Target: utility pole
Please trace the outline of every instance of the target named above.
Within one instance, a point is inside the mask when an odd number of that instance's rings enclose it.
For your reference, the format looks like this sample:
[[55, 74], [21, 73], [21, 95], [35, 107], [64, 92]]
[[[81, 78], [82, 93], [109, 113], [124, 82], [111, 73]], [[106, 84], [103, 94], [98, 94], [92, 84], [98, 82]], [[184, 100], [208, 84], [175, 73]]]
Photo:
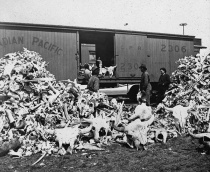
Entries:
[[184, 34], [184, 27], [188, 24], [186, 23], [181, 23], [180, 26], [183, 26], [183, 36]]

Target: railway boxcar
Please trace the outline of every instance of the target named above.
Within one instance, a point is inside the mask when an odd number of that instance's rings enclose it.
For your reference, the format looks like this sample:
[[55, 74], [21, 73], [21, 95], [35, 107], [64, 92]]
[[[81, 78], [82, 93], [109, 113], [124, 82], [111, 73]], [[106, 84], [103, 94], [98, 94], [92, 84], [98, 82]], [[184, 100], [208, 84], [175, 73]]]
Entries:
[[[158, 81], [160, 68], [165, 67], [170, 75], [176, 68], [177, 64], [174, 62], [185, 56], [195, 55], [195, 46], [197, 51], [199, 47], [202, 47], [200, 39], [196, 39], [195, 36], [182, 35], [158, 33], [145, 32], [122, 30], [92, 28], [76, 27], [65, 26], [45, 25], [32, 24], [14, 23], [0, 22], [0, 56], [13, 52], [22, 51], [24, 46], [29, 50], [39, 52], [45, 61], [49, 62], [48, 70], [55, 75], [56, 79], [59, 80], [73, 79], [77, 78], [79, 82], [82, 82], [82, 77], [79, 75], [80, 67], [85, 63], [95, 64], [99, 58], [102, 62], [102, 67], [107, 67], [117, 65], [113, 77], [105, 76], [100, 79], [101, 85], [105, 84], [116, 85], [120, 83], [127, 84], [132, 84], [139, 83], [141, 73], [139, 69], [140, 64], [145, 63], [151, 76], [151, 82], [154, 83]], [[199, 42], [199, 46], [194, 44]]]

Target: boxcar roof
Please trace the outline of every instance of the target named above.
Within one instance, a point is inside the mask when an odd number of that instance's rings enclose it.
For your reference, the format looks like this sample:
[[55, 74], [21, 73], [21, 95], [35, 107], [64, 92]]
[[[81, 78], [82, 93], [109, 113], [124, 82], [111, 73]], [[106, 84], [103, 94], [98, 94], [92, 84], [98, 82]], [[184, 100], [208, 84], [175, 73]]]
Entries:
[[196, 36], [183, 35], [175, 34], [161, 33], [151, 32], [147, 32], [128, 30], [113, 29], [101, 28], [82, 27], [76, 26], [72, 26], [54, 25], [40, 24], [22, 23], [4, 22], [0, 22], [0, 28], [9, 29], [23, 29], [39, 30], [56, 31], [61, 32], [76, 31], [80, 31], [99, 32], [113, 33], [128, 34], [145, 35], [149, 37], [156, 37], [173, 38], [178, 39], [176, 38], [183, 39], [192, 39], [192, 41], [195, 37]]

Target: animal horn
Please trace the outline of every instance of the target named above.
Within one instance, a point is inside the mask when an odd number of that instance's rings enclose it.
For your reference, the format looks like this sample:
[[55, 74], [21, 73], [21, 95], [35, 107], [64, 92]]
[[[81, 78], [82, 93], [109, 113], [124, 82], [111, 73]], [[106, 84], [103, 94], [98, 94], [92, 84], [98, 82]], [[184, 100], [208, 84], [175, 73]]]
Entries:
[[210, 133], [204, 133], [194, 134], [190, 132], [188, 133], [193, 137], [198, 139], [201, 138], [206, 137], [210, 139]]
[[85, 134], [89, 132], [90, 132], [91, 128], [92, 130], [92, 125], [90, 125], [90, 126], [83, 129], [79, 129], [79, 133], [81, 134]]
[[93, 122], [93, 120], [84, 118], [83, 121], [83, 122], [87, 122], [92, 124]]
[[94, 139], [96, 143], [99, 142], [99, 130], [95, 129], [94, 134]]
[[114, 125], [113, 126], [113, 127], [116, 131], [123, 132], [125, 131], [125, 127], [124, 126], [122, 127], [118, 127]]

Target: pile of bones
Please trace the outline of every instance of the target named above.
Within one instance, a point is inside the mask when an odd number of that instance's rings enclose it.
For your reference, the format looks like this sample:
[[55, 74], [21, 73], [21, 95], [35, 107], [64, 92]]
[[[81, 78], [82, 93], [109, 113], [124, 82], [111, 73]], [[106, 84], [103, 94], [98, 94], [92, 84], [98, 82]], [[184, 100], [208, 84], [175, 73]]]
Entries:
[[[38, 53], [28, 50], [24, 48], [23, 52], [9, 53], [0, 59], [0, 95], [1, 100], [0, 105], [0, 156], [7, 155], [18, 157], [29, 156], [41, 152], [45, 155], [63, 155], [67, 153], [75, 153], [79, 150], [83, 149], [98, 150], [104, 150], [106, 146], [113, 142], [126, 143], [132, 148], [138, 149], [152, 143], [159, 142], [165, 143], [170, 138], [177, 137], [178, 134], [189, 133], [194, 137], [203, 137], [208, 138], [209, 124], [209, 71], [210, 59], [206, 58], [202, 61], [200, 57], [188, 57], [178, 60], [180, 64], [177, 71], [173, 73], [174, 82], [169, 90], [166, 94], [164, 101], [155, 108], [147, 107], [145, 112], [152, 114], [149, 120], [137, 122], [129, 122], [128, 118], [134, 114], [135, 105], [125, 105], [124, 102], [119, 102], [115, 99], [110, 99], [103, 92], [91, 93], [87, 90], [81, 90], [80, 85], [73, 81], [69, 80], [61, 81], [56, 81], [55, 76], [46, 70], [47, 64]], [[122, 130], [116, 130], [117, 127]]]

